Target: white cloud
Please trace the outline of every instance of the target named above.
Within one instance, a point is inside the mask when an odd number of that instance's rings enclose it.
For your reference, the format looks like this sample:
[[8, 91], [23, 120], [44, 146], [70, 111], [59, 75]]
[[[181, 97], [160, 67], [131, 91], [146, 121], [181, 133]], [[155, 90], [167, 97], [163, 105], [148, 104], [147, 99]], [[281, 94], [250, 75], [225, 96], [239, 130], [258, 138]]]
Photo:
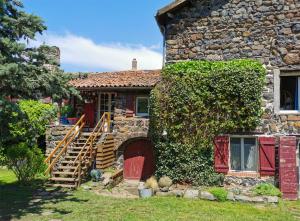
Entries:
[[97, 44], [90, 39], [72, 34], [68, 33], [63, 35], [49, 34], [38, 37], [36, 41], [29, 44], [35, 46], [45, 43], [54, 46], [58, 46], [61, 51], [61, 60], [62, 66], [75, 70], [78, 68], [78, 71], [86, 70], [87, 71], [112, 70], [116, 71], [121, 70], [129, 70], [131, 67], [131, 62], [133, 58], [137, 58], [139, 69], [160, 69], [162, 66], [162, 54], [156, 51], [157, 45], [148, 47], [141, 45], [128, 45], [119, 43], [113, 44]]

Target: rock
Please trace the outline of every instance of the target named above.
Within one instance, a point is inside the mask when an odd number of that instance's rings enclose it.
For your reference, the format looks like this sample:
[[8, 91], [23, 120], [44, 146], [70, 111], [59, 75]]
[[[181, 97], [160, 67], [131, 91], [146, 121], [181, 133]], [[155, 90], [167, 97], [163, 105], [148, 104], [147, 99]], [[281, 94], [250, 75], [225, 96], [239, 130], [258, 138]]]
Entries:
[[159, 191], [164, 192], [168, 192], [169, 191], [169, 187], [163, 187], [159, 189], [161, 190]]
[[191, 189], [187, 189], [185, 192], [183, 197], [185, 198], [194, 199], [199, 197], [199, 190]]
[[235, 196], [233, 192], [228, 192], [227, 199], [227, 200], [234, 201], [235, 201]]
[[110, 184], [111, 183], [111, 179], [109, 178], [105, 178], [102, 182], [103, 185], [106, 186]]
[[292, 27], [292, 31], [295, 33], [300, 33], [300, 23], [296, 24], [295, 23]]
[[250, 200], [250, 202], [257, 203], [264, 203], [265, 201], [263, 197], [257, 196], [255, 197], [250, 197], [251, 202]]
[[202, 199], [213, 201], [217, 199], [213, 196], [214, 195], [206, 191], [201, 191], [200, 196], [201, 200]]
[[46, 211], [40, 214], [43, 216], [48, 216], [53, 214], [53, 211]]
[[243, 202], [251, 202], [251, 198], [247, 196], [243, 195], [236, 195], [235, 198], [236, 201]]
[[117, 160], [116, 163], [117, 170], [118, 169], [123, 169], [124, 159], [124, 155], [120, 155]]
[[286, 64], [291, 64], [289, 65], [295, 64], [299, 64], [300, 62], [300, 58], [299, 54], [293, 53], [289, 53], [283, 58], [285, 59], [283, 59]]
[[278, 203], [279, 202], [279, 198], [276, 196], [266, 196], [265, 198], [268, 204], [269, 203]]
[[172, 190], [173, 194], [177, 197], [183, 197], [184, 193], [184, 191], [182, 190], [178, 190], [174, 189], [176, 190]]
[[85, 190], [90, 190], [92, 188], [89, 186], [84, 185], [81, 187]]

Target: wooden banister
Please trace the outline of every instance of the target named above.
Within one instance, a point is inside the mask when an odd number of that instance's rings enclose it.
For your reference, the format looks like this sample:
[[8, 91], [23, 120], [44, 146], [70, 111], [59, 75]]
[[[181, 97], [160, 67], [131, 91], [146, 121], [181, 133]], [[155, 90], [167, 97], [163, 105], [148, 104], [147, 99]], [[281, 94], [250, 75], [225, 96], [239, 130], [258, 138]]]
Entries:
[[[90, 157], [92, 157], [93, 145], [95, 141], [95, 140], [101, 133], [106, 132], [110, 132], [111, 122], [111, 113], [109, 112], [105, 112], [97, 124], [93, 131], [89, 137], [86, 142], [81, 149], [81, 150], [76, 158], [73, 162], [73, 165], [75, 165], [78, 160], [79, 162], [74, 172], [74, 176], [77, 173], [81, 166], [82, 160], [84, 161], [88, 153], [90, 153]], [[107, 131], [105, 131], [105, 128], [106, 124], [107, 122]], [[88, 147], [86, 150], [84, 149], [87, 147]]]
[[[50, 171], [58, 160], [61, 155], [66, 151], [68, 147], [75, 138], [81, 131], [85, 124], [84, 121], [85, 115], [83, 115], [78, 121], [68, 132], [63, 139], [63, 140], [59, 142], [59, 143], [45, 160], [44, 162], [46, 163], [50, 163], [50, 164], [46, 170], [45, 173], [46, 174]], [[62, 146], [64, 146], [63, 147], [53, 161], [52, 160], [52, 159]]]

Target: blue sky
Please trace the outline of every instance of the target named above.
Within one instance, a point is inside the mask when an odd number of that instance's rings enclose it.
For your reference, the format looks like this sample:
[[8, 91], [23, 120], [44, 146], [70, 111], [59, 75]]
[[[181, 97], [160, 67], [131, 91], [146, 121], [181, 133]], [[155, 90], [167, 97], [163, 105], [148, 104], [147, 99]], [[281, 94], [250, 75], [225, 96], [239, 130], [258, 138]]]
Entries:
[[129, 69], [132, 58], [137, 58], [141, 69], [155, 69], [161, 67], [162, 59], [162, 36], [156, 23], [154, 16], [157, 10], [171, 2], [171, 0], [88, 0], [81, 1], [60, 0], [24, 0], [25, 11], [38, 15], [43, 18], [48, 29], [42, 36], [38, 36], [36, 44], [46, 43], [52, 45], [58, 45], [61, 49], [61, 57], [62, 67], [67, 71], [99, 71], [120, 70]]

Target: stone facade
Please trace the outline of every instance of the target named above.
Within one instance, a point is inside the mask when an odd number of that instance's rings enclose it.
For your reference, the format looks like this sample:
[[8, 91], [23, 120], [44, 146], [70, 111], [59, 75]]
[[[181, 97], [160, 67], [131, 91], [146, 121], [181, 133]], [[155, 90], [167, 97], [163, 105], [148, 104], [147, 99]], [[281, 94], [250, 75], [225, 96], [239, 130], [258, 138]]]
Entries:
[[[125, 142], [131, 139], [140, 138], [147, 138], [148, 136], [149, 122], [149, 118], [147, 117], [141, 117], [137, 116], [133, 113], [129, 114], [128, 113], [126, 102], [128, 94], [121, 94], [119, 92], [116, 102], [114, 114], [114, 119], [113, 132], [116, 142], [116, 150], [118, 150], [121, 145]], [[149, 91], [147, 92], [142, 92], [143, 96], [149, 96]], [[134, 105], [135, 107], [135, 103], [134, 101]]]
[[300, 115], [295, 115], [279, 114], [278, 107], [279, 104], [278, 97], [276, 101], [276, 92], [280, 89], [275, 87], [275, 74], [278, 73], [278, 80], [280, 73], [300, 70], [300, 2], [297, 0], [245, 0], [207, 0], [203, 1], [195, 0], [190, 0], [190, 4], [176, 11], [166, 19], [162, 25], [165, 29], [166, 49], [166, 62], [171, 63], [183, 60], [227, 60], [243, 58], [259, 59], [265, 66], [267, 70], [267, 82], [263, 96], [263, 102], [264, 114], [261, 124], [255, 132], [265, 134], [300, 134]]
[[60, 125], [58, 126], [54, 125], [50, 125], [52, 126], [48, 126], [46, 132], [46, 156], [48, 156], [60, 141], [61, 141], [71, 128], [73, 126], [65, 125]]

